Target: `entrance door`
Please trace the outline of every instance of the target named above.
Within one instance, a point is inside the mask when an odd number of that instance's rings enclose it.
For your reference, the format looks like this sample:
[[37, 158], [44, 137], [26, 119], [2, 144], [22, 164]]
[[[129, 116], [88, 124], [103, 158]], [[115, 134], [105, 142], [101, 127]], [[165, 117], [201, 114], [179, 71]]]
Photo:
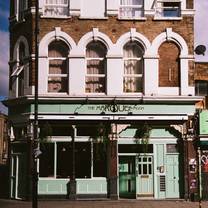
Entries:
[[166, 172], [166, 198], [179, 198], [179, 156], [177, 155], [167, 155], [167, 159], [166, 166], [167, 167]]
[[135, 198], [136, 194], [136, 186], [135, 167], [135, 157], [133, 156], [120, 156], [119, 159], [119, 196], [125, 198]]
[[26, 163], [27, 162], [23, 160], [23, 155], [12, 155], [11, 160], [11, 181], [10, 186], [11, 194], [11, 198], [16, 199], [21, 199], [24, 197], [25, 193], [26, 177], [26, 172], [25, 174], [26, 169], [25, 165]]
[[147, 156], [139, 156], [138, 159], [137, 168], [138, 166], [137, 184], [137, 197], [153, 197], [153, 156], [149, 156], [145, 155]]

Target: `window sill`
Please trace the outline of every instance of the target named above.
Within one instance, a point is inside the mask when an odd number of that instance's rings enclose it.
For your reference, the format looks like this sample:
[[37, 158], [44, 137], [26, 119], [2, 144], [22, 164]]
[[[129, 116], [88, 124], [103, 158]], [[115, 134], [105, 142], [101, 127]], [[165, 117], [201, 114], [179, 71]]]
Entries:
[[84, 19], [88, 20], [86, 19], [91, 20], [97, 19], [100, 20], [107, 20], [108, 18], [109, 17], [105, 17], [91, 16], [93, 17], [87, 16], [80, 16], [79, 19], [81, 19], [86, 20]]
[[52, 16], [42, 15], [41, 18], [50, 19], [71, 19], [71, 16]]
[[126, 17], [118, 17], [118, 21], [119, 20], [123, 21], [121, 20], [129, 21], [144, 21], [148, 19], [145, 17], [136, 17], [138, 18], [131, 17], [133, 18], [129, 17], [130, 18]]
[[183, 19], [182, 17], [154, 17], [153, 21], [154, 20], [160, 20], [161, 21], [162, 20], [167, 21], [171, 21], [175, 20], [179, 21]]

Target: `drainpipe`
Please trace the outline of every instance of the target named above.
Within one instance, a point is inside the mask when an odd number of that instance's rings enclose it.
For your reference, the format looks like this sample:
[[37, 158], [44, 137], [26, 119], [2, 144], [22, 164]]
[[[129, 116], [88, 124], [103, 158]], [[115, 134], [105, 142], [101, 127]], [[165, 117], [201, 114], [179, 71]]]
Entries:
[[201, 208], [202, 194], [202, 188], [201, 173], [201, 151], [199, 146], [198, 148], [198, 187], [199, 191], [198, 189], [199, 197], [199, 208]]
[[75, 142], [76, 130], [76, 126], [74, 125], [72, 125], [72, 142], [71, 140], [72, 146], [72, 174], [70, 178], [69, 191], [69, 199], [72, 200], [76, 200], [76, 180], [75, 176], [76, 178], [75, 169]]

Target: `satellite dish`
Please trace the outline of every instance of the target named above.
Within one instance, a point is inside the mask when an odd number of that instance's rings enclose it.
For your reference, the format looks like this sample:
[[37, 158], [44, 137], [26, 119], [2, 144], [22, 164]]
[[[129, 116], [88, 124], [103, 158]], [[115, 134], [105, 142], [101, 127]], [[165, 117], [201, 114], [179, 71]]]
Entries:
[[203, 55], [204, 56], [205, 55], [206, 47], [207, 46], [202, 45], [198, 45], [195, 49], [195, 53], [198, 55]]

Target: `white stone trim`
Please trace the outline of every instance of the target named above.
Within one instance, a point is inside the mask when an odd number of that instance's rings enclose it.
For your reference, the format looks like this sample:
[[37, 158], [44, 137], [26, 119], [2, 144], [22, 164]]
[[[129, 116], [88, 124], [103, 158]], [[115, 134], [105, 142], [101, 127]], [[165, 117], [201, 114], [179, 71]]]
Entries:
[[62, 31], [60, 27], [55, 27], [55, 30], [46, 34], [41, 40], [39, 46], [39, 56], [44, 56], [48, 57], [48, 45], [54, 40], [61, 40], [67, 44], [71, 51], [72, 50], [76, 48], [76, 44], [74, 40], [66, 33]]
[[166, 28], [166, 31], [160, 34], [153, 40], [152, 45], [152, 52], [156, 55], [158, 54], [158, 50], [161, 44], [167, 41], [172, 41], [176, 43], [180, 48], [181, 52], [180, 55], [183, 56], [188, 56], [188, 47], [186, 43], [186, 42], [182, 36], [172, 31], [172, 28]]
[[106, 47], [108, 52], [107, 55], [111, 54], [111, 51], [113, 51], [114, 45], [109, 37], [105, 34], [101, 32], [100, 32], [98, 28], [93, 28], [93, 30], [87, 33], [83, 36], [82, 37], [79, 41], [77, 45], [77, 49], [75, 53], [75, 54], [79, 54], [81, 56], [85, 56], [86, 50], [86, 48], [87, 44], [94, 40], [102, 42]]
[[149, 40], [143, 35], [140, 33], [136, 32], [136, 28], [131, 28], [129, 32], [126, 33], [121, 36], [120, 37], [117, 41], [116, 43], [117, 51], [121, 54], [123, 54], [123, 47], [127, 42], [131, 40], [139, 42], [143, 47], [145, 52], [144, 56], [145, 55], [149, 55], [150, 54], [151, 44]]
[[14, 47], [13, 54], [13, 60], [11, 61], [19, 61], [17, 60], [18, 58], [17, 56], [20, 43], [23, 43], [25, 47], [26, 57], [30, 56], [29, 55], [29, 47], [27, 39], [23, 36], [20, 36], [16, 42]]

